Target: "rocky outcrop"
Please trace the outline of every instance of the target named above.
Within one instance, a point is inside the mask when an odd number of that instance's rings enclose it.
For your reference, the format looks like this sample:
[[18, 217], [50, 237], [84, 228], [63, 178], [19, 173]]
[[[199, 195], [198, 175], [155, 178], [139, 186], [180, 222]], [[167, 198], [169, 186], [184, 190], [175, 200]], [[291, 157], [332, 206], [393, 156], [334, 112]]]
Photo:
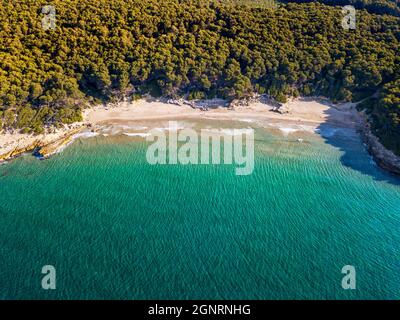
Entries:
[[179, 106], [183, 106], [184, 104], [184, 100], [182, 99], [168, 99], [167, 102], [167, 104], [173, 104]]
[[55, 153], [61, 148], [69, 143], [73, 140], [73, 136], [79, 132], [84, 128], [82, 127], [80, 128], [74, 129], [67, 132], [62, 136], [50, 141], [46, 136], [42, 136], [37, 139], [21, 142], [20, 145], [0, 155], [0, 163], [17, 157], [25, 153], [32, 152], [42, 158], [46, 158]]
[[77, 129], [76, 129], [69, 132], [63, 137], [57, 140], [47, 144], [40, 147], [36, 152], [39, 156], [43, 158], [47, 158], [56, 153], [65, 146], [69, 144], [69, 143], [73, 141], [73, 136], [82, 130], [81, 128]]
[[286, 105], [283, 104], [279, 104], [279, 105], [275, 107], [275, 105], [271, 110], [271, 111], [281, 114], [287, 114], [291, 113], [291, 109]]
[[30, 152], [41, 146], [41, 142], [40, 140], [36, 140], [32, 143], [29, 143], [29, 144], [22, 147], [17, 147], [4, 154], [0, 154], [0, 163], [17, 157], [25, 153]]
[[251, 104], [260, 102], [261, 96], [257, 94], [253, 94], [253, 95], [239, 99], [235, 99], [233, 100], [229, 103], [229, 107], [230, 109], [234, 109], [236, 107], [246, 107], [251, 105]]
[[365, 115], [361, 112], [361, 119], [359, 129], [363, 140], [367, 146], [369, 152], [373, 157], [376, 163], [382, 168], [386, 170], [395, 174], [400, 175], [400, 157], [396, 155], [391, 151], [385, 148], [376, 136], [372, 133], [370, 125], [367, 120]]

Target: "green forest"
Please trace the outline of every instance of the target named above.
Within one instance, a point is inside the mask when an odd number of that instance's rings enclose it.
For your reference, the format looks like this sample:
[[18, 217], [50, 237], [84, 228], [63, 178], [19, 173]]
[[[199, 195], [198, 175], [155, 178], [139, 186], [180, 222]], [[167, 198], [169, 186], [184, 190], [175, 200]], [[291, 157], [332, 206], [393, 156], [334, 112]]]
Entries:
[[[400, 155], [400, 20], [396, 1], [348, 0], [358, 8], [356, 29], [342, 29], [342, 8], [333, 4], [343, 4], [341, 0], [301, 1], [284, 1], [275, 9], [256, 1], [214, 0], [55, 0], [50, 2], [42, 0], [1, 0], [0, 13], [0, 127], [38, 133], [47, 125], [75, 122], [81, 120], [81, 109], [89, 104], [112, 101], [125, 96], [139, 96], [148, 93], [154, 96], [177, 97], [187, 94], [190, 99], [221, 97], [229, 100], [244, 98], [255, 92], [269, 95], [282, 103], [290, 96], [324, 95], [336, 102], [358, 100], [369, 97], [362, 105], [370, 115], [374, 131], [388, 147]], [[55, 28], [46, 30], [42, 27], [42, 8], [45, 4], [56, 7]]]
[[324, 4], [329, 5], [337, 6], [338, 5], [342, 6], [351, 5], [358, 9], [366, 9], [369, 13], [384, 14], [388, 14], [393, 15], [400, 16], [400, 9], [398, 0], [282, 0], [282, 2], [306, 3], [315, 2], [319, 2]]

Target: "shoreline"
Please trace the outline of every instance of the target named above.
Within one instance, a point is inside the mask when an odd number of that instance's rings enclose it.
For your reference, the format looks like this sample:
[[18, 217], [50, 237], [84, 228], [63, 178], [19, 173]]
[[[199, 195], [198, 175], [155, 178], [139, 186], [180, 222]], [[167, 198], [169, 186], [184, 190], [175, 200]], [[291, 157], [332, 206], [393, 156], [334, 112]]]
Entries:
[[366, 144], [367, 150], [372, 156], [374, 160], [378, 165], [378, 166], [387, 171], [400, 176], [400, 157], [396, 155], [390, 150], [389, 150], [383, 146], [378, 137], [373, 134], [371, 128], [370, 124], [368, 123], [366, 115], [364, 113], [360, 113], [360, 125], [358, 130], [364, 143]]
[[76, 123], [76, 124], [57, 129], [51, 128], [47, 128], [45, 133], [37, 135], [18, 133], [4, 133], [0, 134], [0, 164], [18, 157], [23, 154], [31, 152], [33, 153], [38, 150], [43, 150], [43, 154], [38, 154], [39, 158], [46, 158], [57, 152], [62, 146], [72, 141], [74, 135], [87, 127], [82, 123]]
[[324, 123], [334, 127], [351, 128], [359, 132], [366, 145], [368, 150], [375, 159], [378, 165], [390, 172], [400, 174], [400, 158], [382, 146], [377, 138], [369, 131], [366, 121], [355, 107], [358, 103], [345, 103], [334, 105], [326, 99], [316, 98], [302, 98], [292, 99], [277, 110], [276, 105], [269, 102], [253, 101], [246, 105], [237, 105], [233, 108], [228, 108], [224, 100], [218, 99], [187, 103], [165, 102], [151, 98], [128, 102], [122, 102], [117, 105], [99, 105], [83, 110], [83, 121], [58, 129], [47, 128], [47, 133], [38, 135], [15, 133], [0, 133], [0, 163], [17, 157], [25, 153], [37, 151], [36, 153], [41, 159], [46, 158], [62, 149], [73, 141], [75, 135], [79, 137], [79, 132], [87, 130], [94, 132], [107, 125], [159, 120], [181, 120], [185, 119], [206, 120], [225, 120], [250, 122], [261, 122], [272, 125], [296, 125], [300, 127], [309, 127], [315, 130]]
[[[232, 109], [224, 106], [222, 100], [217, 99], [200, 102], [198, 107], [191, 107], [185, 104], [179, 105], [164, 102], [157, 100], [146, 100], [142, 99], [134, 102], [121, 102], [118, 107], [100, 106], [85, 110], [84, 117], [84, 121], [94, 125], [153, 120], [169, 120], [190, 118], [201, 119], [224, 120], [238, 120], [279, 121], [287, 123], [318, 126], [324, 123], [341, 127], [350, 127], [355, 128], [358, 121], [354, 108], [356, 104], [348, 103], [341, 104], [334, 107], [326, 101], [311, 99], [296, 99], [284, 104], [281, 108], [283, 112], [273, 111], [277, 107], [269, 103], [259, 102], [253, 102], [246, 106], [237, 106]], [[202, 108], [207, 107], [207, 112]]]

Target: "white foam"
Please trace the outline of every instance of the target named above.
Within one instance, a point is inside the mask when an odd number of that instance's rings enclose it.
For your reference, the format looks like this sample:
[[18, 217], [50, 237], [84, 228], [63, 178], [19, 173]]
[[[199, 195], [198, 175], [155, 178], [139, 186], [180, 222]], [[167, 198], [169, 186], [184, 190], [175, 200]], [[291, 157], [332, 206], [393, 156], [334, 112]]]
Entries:
[[53, 153], [49, 154], [49, 156], [56, 154], [58, 154], [62, 152], [74, 142], [74, 140], [71, 141], [61, 146], [55, 150], [54, 151]]
[[296, 132], [300, 130], [295, 128], [289, 127], [279, 127], [279, 130], [286, 136], [288, 135]]
[[279, 123], [277, 124], [268, 124], [267, 127], [271, 127], [276, 128], [282, 132], [284, 136], [287, 136], [294, 133], [299, 132], [306, 132], [315, 133], [316, 131], [315, 127], [307, 125], [294, 125], [288, 126], [284, 124]]
[[125, 132], [122, 134], [130, 137], [145, 137], [150, 136], [150, 133], [129, 133]]
[[125, 125], [120, 125], [122, 126], [117, 126], [124, 130], [145, 130], [149, 128], [145, 126], [139, 126], [131, 125], [133, 126]]
[[250, 128], [244, 128], [242, 129], [202, 129], [202, 131], [207, 132], [218, 135], [234, 136], [239, 135], [245, 134], [254, 130]]
[[89, 138], [94, 137], [99, 135], [99, 133], [95, 132], [82, 132], [78, 133], [72, 136], [73, 139], [84, 138]]
[[160, 131], [164, 131], [181, 130], [187, 128], [187, 126], [179, 125], [175, 125], [177, 126], [160, 127], [157, 127], [152, 130]]
[[310, 133], [314, 133], [316, 132], [316, 128], [314, 126], [304, 125], [299, 125], [297, 126], [299, 130], [299, 131], [310, 132]]
[[239, 121], [248, 123], [252, 123], [255, 121], [252, 119], [239, 119]]

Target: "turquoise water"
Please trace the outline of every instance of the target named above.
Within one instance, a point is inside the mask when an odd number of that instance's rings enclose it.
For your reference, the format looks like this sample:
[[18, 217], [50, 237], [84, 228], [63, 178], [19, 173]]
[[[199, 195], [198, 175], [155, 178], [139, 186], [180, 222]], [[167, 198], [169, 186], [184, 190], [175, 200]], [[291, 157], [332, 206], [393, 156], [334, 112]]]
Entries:
[[[256, 136], [254, 173], [248, 176], [235, 176], [234, 165], [182, 165], [150, 166], [146, 161], [147, 142], [141, 138], [115, 136], [80, 139], [61, 153], [44, 162], [27, 155], [0, 167], [0, 299], [106, 299], [400, 299], [400, 180], [383, 172], [374, 165], [356, 135], [348, 131], [340, 131], [325, 138], [310, 133], [300, 132], [284, 136], [277, 130], [257, 129]], [[57, 270], [57, 289], [46, 291], [41, 288], [41, 267], [52, 264]], [[357, 290], [343, 290], [341, 269], [344, 265], [354, 265], [357, 272]], [[302, 144], [296, 140], [300, 137], [305, 140]]]

